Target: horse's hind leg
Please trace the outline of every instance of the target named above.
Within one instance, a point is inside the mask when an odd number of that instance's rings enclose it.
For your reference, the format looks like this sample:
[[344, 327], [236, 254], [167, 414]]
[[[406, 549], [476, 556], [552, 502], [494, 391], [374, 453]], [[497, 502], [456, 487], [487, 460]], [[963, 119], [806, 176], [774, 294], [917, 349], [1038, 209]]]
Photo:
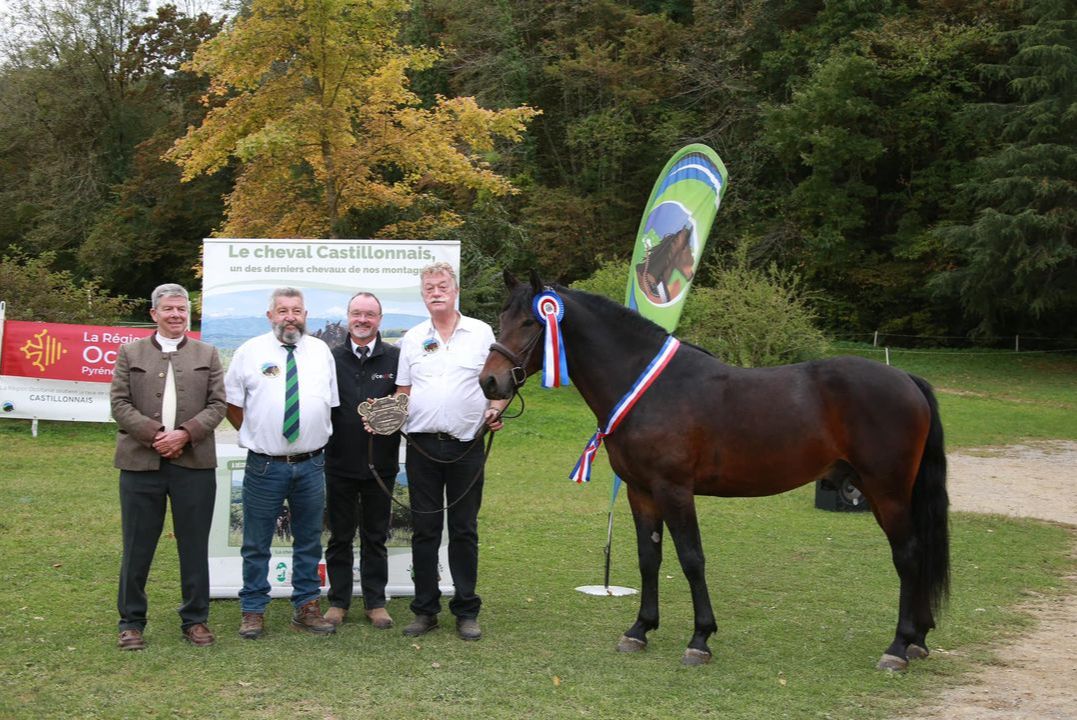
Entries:
[[934, 626], [929, 597], [920, 584], [919, 554], [908, 508], [898, 509], [885, 505], [875, 511], [890, 543], [893, 562], [900, 581], [898, 621], [894, 639], [883, 655], [878, 664], [879, 669], [898, 671], [906, 669], [908, 660], [926, 657], [928, 653], [926, 641], [927, 632]]
[[658, 574], [662, 558], [662, 518], [651, 496], [628, 485], [628, 495], [636, 528], [638, 555], [642, 586], [640, 607], [636, 622], [622, 636], [617, 647], [621, 652], [635, 652], [645, 649], [647, 642], [646, 634], [659, 626], [658, 585]]

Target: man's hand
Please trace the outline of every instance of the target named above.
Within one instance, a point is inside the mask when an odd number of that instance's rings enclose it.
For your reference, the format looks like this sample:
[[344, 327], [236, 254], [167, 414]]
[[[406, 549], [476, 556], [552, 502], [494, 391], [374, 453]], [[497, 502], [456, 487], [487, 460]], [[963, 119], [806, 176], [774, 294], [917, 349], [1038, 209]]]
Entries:
[[489, 430], [494, 432], [499, 431], [504, 426], [501, 417], [501, 409], [494, 407], [488, 407], [484, 412], [484, 421]]
[[185, 429], [180, 428], [170, 431], [159, 431], [154, 438], [153, 447], [163, 458], [170, 459], [175, 459], [181, 455], [184, 447], [188, 444], [190, 437]]

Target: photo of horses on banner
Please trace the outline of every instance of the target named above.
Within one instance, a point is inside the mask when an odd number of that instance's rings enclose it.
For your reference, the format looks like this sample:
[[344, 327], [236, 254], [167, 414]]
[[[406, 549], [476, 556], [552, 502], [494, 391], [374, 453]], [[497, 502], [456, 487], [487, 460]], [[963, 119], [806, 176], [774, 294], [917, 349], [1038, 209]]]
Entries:
[[509, 295], [500, 316], [500, 330], [479, 377], [483, 390], [490, 399], [508, 399], [553, 356], [538, 349], [551, 326], [534, 310], [536, 296], [555, 296], [562, 309], [556, 328], [564, 354], [565, 371], [600, 424], [571, 476], [579, 482], [587, 481], [596, 451], [604, 442], [613, 471], [625, 481], [636, 530], [642, 589], [638, 618], [617, 642], [618, 650], [637, 653], [647, 646], [647, 633], [659, 625], [658, 582], [664, 528], [668, 528], [690, 588], [694, 611], [694, 629], [682, 662], [696, 666], [712, 659], [707, 641], [717, 628], [708, 590], [694, 496], [757, 497], [782, 493], [837, 472], [848, 474], [865, 498], [887, 538], [899, 580], [897, 630], [876, 666], [885, 670], [904, 670], [910, 660], [928, 656], [926, 637], [949, 590], [949, 529], [943, 430], [934, 393], [926, 381], [901, 370], [860, 357], [841, 357], [767, 368], [747, 369], [726, 365], [700, 348], [679, 341], [653, 322], [605, 298], [559, 286], [546, 286], [533, 272], [528, 285], [505, 273]]

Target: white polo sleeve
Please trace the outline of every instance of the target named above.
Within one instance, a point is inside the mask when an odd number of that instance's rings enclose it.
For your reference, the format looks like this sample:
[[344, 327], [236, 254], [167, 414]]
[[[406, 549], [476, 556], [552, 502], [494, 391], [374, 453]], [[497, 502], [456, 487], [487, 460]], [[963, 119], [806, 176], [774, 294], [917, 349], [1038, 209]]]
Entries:
[[246, 356], [245, 350], [249, 344], [244, 342], [236, 351], [232, 357], [224, 379], [227, 403], [241, 408], [245, 406], [246, 390], [244, 369]]

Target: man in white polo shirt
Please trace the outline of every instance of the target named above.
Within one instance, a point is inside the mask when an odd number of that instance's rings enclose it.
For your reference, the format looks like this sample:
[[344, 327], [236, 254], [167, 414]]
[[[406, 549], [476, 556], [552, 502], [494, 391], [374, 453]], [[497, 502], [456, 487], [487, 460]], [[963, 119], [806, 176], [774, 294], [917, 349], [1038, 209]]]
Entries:
[[301, 291], [286, 287], [273, 290], [267, 314], [273, 331], [247, 341], [236, 350], [225, 378], [228, 420], [239, 430], [239, 445], [248, 449], [243, 484], [243, 587], [239, 595], [243, 617], [239, 634], [248, 640], [260, 637], [264, 630], [264, 613], [270, 599], [269, 568], [272, 538], [283, 502], [287, 501], [293, 538], [292, 573], [293, 628], [323, 635], [334, 633], [336, 627], [324, 620], [319, 606], [320, 584], [318, 565], [322, 556], [321, 535], [323, 524], [325, 490], [323, 449], [331, 434], [330, 410], [339, 404], [334, 360], [326, 343], [305, 333], [307, 313]]
[[411, 607], [416, 619], [404, 629], [404, 634], [414, 637], [436, 629], [441, 606], [437, 564], [445, 514], [437, 510], [448, 503], [449, 564], [455, 589], [449, 608], [456, 617], [457, 634], [464, 640], [477, 640], [482, 636], [477, 620], [482, 600], [476, 593], [478, 561], [478, 514], [482, 500], [484, 455], [482, 443], [475, 440], [484, 424], [493, 432], [501, 428], [500, 413], [508, 401], [487, 401], [477, 378], [495, 338], [489, 324], [463, 315], [455, 309], [459, 291], [453, 267], [440, 261], [420, 270], [421, 294], [431, 318], [408, 331], [400, 342], [400, 360], [397, 372], [398, 393], [409, 394], [409, 414], [406, 429], [409, 438], [406, 463], [410, 501], [413, 512], [412, 548], [415, 594]]

